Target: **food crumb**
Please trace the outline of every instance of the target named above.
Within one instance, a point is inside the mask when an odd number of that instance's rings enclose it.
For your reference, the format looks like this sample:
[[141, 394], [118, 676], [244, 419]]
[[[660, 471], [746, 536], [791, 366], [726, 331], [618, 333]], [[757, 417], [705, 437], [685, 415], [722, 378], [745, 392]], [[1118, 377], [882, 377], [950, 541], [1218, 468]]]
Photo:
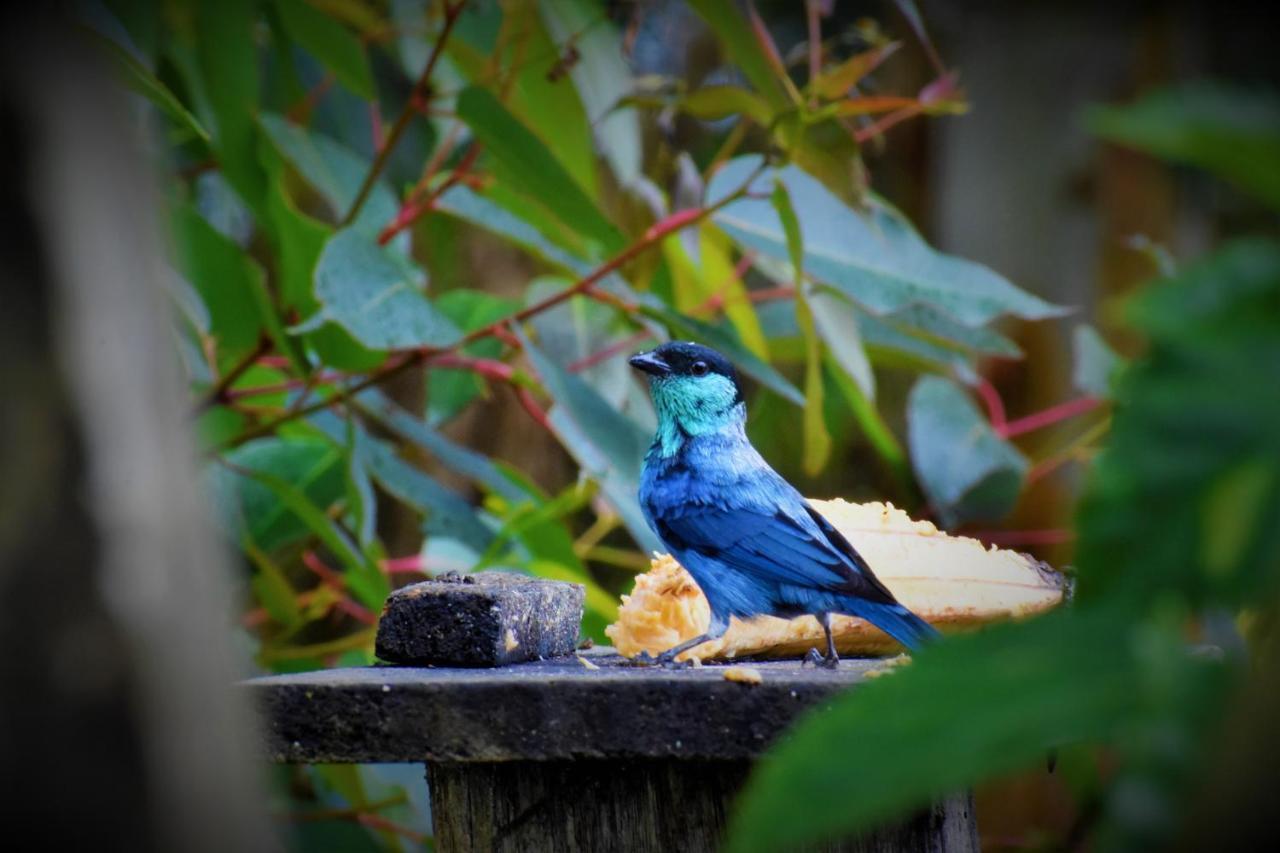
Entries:
[[509, 627], [506, 632], [504, 642], [506, 651], [510, 652], [516, 649], [520, 645], [513, 632]]
[[598, 670], [599, 666], [585, 658], [580, 656], [575, 656], [580, 664], [585, 668], [589, 670]]
[[723, 673], [723, 678], [728, 681], [732, 681], [747, 684], [757, 684], [762, 683], [763, 678], [760, 672], [755, 668], [734, 666], [726, 668]]

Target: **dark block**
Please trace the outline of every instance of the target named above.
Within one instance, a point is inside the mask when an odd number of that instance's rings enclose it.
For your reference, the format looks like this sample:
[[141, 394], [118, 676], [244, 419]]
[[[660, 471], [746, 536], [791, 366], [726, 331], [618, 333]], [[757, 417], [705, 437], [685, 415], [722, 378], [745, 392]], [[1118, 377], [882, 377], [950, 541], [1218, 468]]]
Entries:
[[489, 571], [470, 575], [450, 575], [400, 588], [389, 596], [379, 621], [375, 650], [379, 659], [398, 664], [487, 667], [567, 655], [577, 646], [586, 590], [579, 584], [544, 580], [506, 572]]

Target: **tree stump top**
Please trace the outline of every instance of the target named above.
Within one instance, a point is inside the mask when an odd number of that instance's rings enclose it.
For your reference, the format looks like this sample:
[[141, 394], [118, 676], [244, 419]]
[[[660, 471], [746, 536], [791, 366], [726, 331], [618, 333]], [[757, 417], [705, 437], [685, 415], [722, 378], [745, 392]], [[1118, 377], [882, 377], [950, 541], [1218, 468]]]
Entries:
[[[884, 666], [882, 659], [848, 659], [835, 671], [801, 667], [798, 661], [742, 662], [676, 670], [633, 665], [605, 646], [562, 658], [487, 669], [381, 666], [339, 669], [255, 678], [244, 684], [264, 714], [268, 755], [278, 762], [484, 762], [603, 758], [749, 759], [759, 755], [803, 711], [824, 706], [838, 691], [864, 680], [867, 672]], [[762, 678], [758, 684], [728, 679], [725, 672], [735, 667], [755, 669]]]

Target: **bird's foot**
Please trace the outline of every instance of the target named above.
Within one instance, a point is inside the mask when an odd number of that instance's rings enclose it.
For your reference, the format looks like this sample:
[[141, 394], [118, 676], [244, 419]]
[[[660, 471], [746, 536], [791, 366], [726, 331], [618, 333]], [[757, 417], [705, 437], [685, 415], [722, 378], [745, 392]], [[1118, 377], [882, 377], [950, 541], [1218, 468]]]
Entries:
[[693, 664], [691, 660], [681, 661], [677, 661], [674, 655], [670, 655], [663, 653], [657, 657], [655, 663], [669, 670], [679, 670], [692, 668]]
[[833, 670], [838, 668], [839, 662], [838, 656], [834, 656], [828, 657], [823, 655], [815, 648], [810, 648], [800, 663], [802, 668], [806, 663], [811, 663], [817, 668], [829, 669]]

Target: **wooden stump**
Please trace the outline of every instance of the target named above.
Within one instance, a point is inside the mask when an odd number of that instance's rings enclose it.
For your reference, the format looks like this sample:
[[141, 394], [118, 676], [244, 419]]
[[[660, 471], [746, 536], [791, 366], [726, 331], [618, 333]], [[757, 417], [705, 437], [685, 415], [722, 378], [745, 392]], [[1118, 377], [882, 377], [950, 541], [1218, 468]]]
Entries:
[[[665, 852], [718, 850], [731, 804], [751, 769], [749, 761], [670, 760], [513, 762], [481, 764], [432, 763], [428, 767], [436, 848], [445, 853], [552, 853], [610, 851]], [[856, 853], [897, 853], [901, 851], [933, 851], [937, 853], [967, 853], [978, 850], [971, 796], [953, 797], [903, 822], [855, 839], [812, 849]]]
[[[717, 849], [732, 804], [754, 761], [802, 712], [827, 704], [838, 691], [858, 685], [879, 660], [847, 660], [835, 671], [802, 668], [794, 661], [752, 663], [764, 677], [758, 685], [725, 680], [722, 665], [680, 670], [632, 666], [607, 648], [581, 655], [496, 668], [368, 667], [264, 677], [247, 682], [267, 721], [267, 753], [281, 762], [420, 762], [426, 764], [438, 850], [448, 853], [475, 851], [696, 851]], [[966, 852], [978, 849], [971, 799], [961, 794], [898, 824], [819, 850]]]

